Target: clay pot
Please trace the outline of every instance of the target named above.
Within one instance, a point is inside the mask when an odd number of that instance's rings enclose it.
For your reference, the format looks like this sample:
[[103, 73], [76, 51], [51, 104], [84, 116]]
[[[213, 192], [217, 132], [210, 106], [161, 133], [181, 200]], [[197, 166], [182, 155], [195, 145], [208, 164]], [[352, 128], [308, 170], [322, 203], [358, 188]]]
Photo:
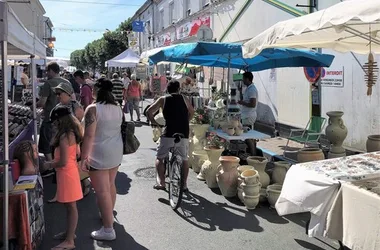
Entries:
[[297, 158], [298, 162], [300, 163], [314, 161], [324, 160], [325, 158], [325, 157], [321, 149], [317, 148], [303, 148], [298, 151]]
[[252, 210], [250, 209], [255, 209], [259, 202], [260, 196], [261, 195], [253, 196], [248, 196], [243, 193], [243, 197], [244, 203], [247, 209]]
[[192, 139], [193, 140], [194, 148], [193, 146], [194, 151], [202, 150], [206, 142], [206, 133], [208, 130], [210, 126], [209, 124], [195, 124], [193, 128], [194, 135]]
[[287, 172], [291, 165], [288, 162], [284, 161], [276, 161], [278, 162], [274, 162], [274, 169], [272, 175], [272, 179], [274, 183], [283, 184]]
[[369, 135], [367, 140], [366, 145], [367, 152], [373, 152], [380, 151], [380, 135]]
[[238, 186], [237, 190], [237, 194], [239, 199], [242, 203], [244, 203], [243, 194], [243, 189], [242, 188]]
[[217, 174], [216, 175], [217, 182], [223, 196], [228, 197], [232, 197], [236, 196], [237, 192], [238, 182], [238, 173], [237, 168], [239, 164], [240, 160], [238, 157], [230, 156], [221, 156], [219, 159], [221, 165]]
[[244, 132], [244, 130], [242, 128], [238, 127], [236, 127], [235, 130], [235, 135], [238, 136], [242, 135]]
[[332, 111], [326, 113], [329, 117], [328, 124], [329, 124], [326, 128], [325, 132], [326, 136], [331, 143], [332, 144], [330, 149], [331, 157], [328, 158], [341, 157], [346, 155], [345, 150], [342, 146], [348, 132], [346, 127], [344, 124], [342, 117], [344, 113], [345, 112], [339, 111]]
[[260, 183], [254, 184], [248, 185], [250, 184], [242, 183], [241, 186], [242, 188], [244, 193], [249, 196], [254, 196], [259, 195], [261, 187], [261, 185]]
[[252, 184], [256, 184], [260, 182], [260, 179], [258, 171], [254, 170], [246, 170], [241, 174], [241, 178], [245, 179], [244, 180], [244, 183], [252, 185]]
[[206, 160], [203, 164], [199, 173], [197, 176], [197, 179], [201, 181], [206, 181], [205, 179], [204, 170], [208, 168], [211, 163], [209, 160]]
[[266, 192], [267, 190], [267, 195], [268, 201], [270, 204], [272, 208], [274, 208], [277, 201], [281, 193], [282, 187], [283, 186], [278, 184], [268, 185]]
[[240, 165], [237, 169], [240, 176], [245, 170], [254, 170], [254, 167], [249, 165]]
[[192, 167], [194, 171], [194, 172], [199, 173], [201, 169], [202, 166], [207, 159], [208, 161], [208, 157], [206, 152], [204, 151], [196, 151], [192, 153], [193, 157]]
[[234, 128], [237, 128], [239, 125], [239, 121], [236, 119], [232, 119], [232, 121], [231, 119], [229, 123], [230, 127]]
[[266, 202], [267, 201], [267, 197], [266, 188], [261, 188], [259, 193], [260, 195], [260, 200], [259, 198], [260, 203]]
[[235, 129], [233, 128], [228, 128], [226, 132], [229, 136], [233, 136], [235, 133]]
[[247, 158], [247, 161], [249, 165], [253, 166], [258, 173], [259, 174], [260, 182], [261, 183], [263, 188], [266, 188], [270, 183], [270, 179], [269, 175], [265, 172], [266, 166], [268, 162], [268, 161], [265, 157], [255, 156], [251, 156]]
[[208, 147], [204, 147], [204, 149], [208, 156], [208, 160], [212, 163], [208, 164], [204, 164], [202, 165], [202, 169], [201, 171], [206, 182], [209, 188], [217, 188], [218, 186], [216, 178], [216, 175], [218, 171], [219, 162], [219, 158], [224, 150], [223, 146], [221, 148], [206, 146]]

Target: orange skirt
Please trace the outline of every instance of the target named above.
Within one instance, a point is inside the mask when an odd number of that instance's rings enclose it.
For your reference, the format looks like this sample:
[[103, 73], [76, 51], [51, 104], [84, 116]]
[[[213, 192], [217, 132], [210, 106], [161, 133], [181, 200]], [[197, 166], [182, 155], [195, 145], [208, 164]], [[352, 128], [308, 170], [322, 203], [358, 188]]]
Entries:
[[61, 168], [57, 168], [57, 201], [61, 203], [68, 203], [77, 201], [83, 198], [82, 188], [81, 185], [79, 171], [78, 166], [76, 162], [70, 162], [65, 167]]

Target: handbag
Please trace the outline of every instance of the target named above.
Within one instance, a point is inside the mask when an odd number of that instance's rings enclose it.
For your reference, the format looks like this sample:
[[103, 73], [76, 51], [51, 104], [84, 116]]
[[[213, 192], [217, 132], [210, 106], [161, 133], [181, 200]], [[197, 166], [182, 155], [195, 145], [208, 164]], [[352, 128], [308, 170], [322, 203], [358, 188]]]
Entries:
[[126, 101], [123, 108], [123, 113], [124, 113], [128, 114], [129, 112], [129, 103], [130, 102]]
[[124, 112], [122, 115], [123, 117], [121, 127], [121, 132], [123, 144], [123, 155], [126, 155], [134, 153], [139, 149], [140, 143], [136, 136], [134, 135], [135, 131], [135, 126], [134, 122], [129, 122], [125, 121]]

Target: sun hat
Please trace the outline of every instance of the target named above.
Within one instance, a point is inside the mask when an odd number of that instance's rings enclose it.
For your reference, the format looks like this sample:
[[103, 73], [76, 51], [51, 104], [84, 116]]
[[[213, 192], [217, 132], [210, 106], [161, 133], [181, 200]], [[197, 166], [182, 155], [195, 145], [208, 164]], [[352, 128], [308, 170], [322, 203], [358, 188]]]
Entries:
[[50, 122], [54, 122], [60, 118], [71, 114], [71, 108], [65, 105], [57, 105], [57, 106], [53, 108], [50, 114]]
[[71, 83], [65, 82], [60, 82], [58, 86], [54, 88], [54, 90], [56, 93], [58, 89], [59, 90], [64, 92], [70, 96], [74, 93], [74, 91], [71, 85]]

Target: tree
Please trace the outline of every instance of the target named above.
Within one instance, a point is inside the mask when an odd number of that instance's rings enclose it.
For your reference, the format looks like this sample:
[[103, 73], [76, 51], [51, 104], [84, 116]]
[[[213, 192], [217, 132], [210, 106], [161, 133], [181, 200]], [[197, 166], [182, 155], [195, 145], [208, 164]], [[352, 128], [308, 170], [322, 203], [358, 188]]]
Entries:
[[128, 37], [127, 39], [128, 32], [132, 30], [132, 22], [130, 18], [121, 23], [115, 31], [111, 31], [104, 33], [103, 37], [99, 39], [87, 44], [84, 49], [80, 50], [73, 51], [70, 56], [71, 64], [79, 69], [97, 71], [95, 70], [103, 71], [105, 68], [105, 62], [110, 59], [111, 59], [128, 49]]

